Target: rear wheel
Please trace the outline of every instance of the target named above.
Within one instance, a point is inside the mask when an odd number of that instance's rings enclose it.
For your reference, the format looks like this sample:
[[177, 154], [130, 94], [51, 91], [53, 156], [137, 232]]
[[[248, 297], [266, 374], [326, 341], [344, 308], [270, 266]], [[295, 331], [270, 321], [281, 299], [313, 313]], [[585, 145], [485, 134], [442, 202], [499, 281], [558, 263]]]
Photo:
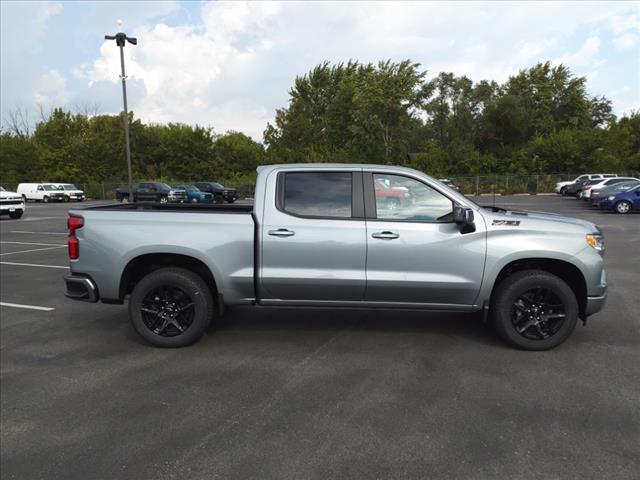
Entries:
[[614, 208], [617, 213], [624, 214], [628, 213], [631, 209], [631, 203], [623, 200], [617, 203], [616, 204]]
[[179, 268], [163, 268], [148, 274], [134, 288], [129, 303], [129, 315], [133, 326], [142, 337], [153, 345], [161, 347], [181, 347], [193, 343], [203, 335], [213, 316], [213, 302], [210, 289], [202, 278], [191, 271]]
[[575, 198], [580, 199], [581, 197], [581, 191], [577, 191], [575, 194]]
[[501, 338], [513, 346], [527, 350], [547, 350], [558, 346], [568, 338], [575, 328], [579, 313], [577, 300], [573, 291], [561, 278], [547, 272], [536, 270], [528, 270], [516, 273], [506, 278], [496, 287], [491, 304], [491, 315], [494, 328]]

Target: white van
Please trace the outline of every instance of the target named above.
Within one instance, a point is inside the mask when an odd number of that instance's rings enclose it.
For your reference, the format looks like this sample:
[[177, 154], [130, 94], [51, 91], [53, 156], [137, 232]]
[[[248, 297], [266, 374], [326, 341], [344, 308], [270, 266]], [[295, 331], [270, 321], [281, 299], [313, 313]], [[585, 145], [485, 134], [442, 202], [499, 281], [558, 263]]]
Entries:
[[19, 194], [27, 201], [29, 200], [46, 202], [53, 201], [64, 201], [64, 192], [59, 190], [56, 185], [48, 183], [22, 183], [18, 185], [17, 192]]
[[85, 199], [85, 195], [84, 191], [80, 190], [73, 184], [66, 183], [64, 184], [54, 184], [58, 189], [64, 193], [64, 201], [68, 202], [72, 200], [78, 201], [82, 201]]

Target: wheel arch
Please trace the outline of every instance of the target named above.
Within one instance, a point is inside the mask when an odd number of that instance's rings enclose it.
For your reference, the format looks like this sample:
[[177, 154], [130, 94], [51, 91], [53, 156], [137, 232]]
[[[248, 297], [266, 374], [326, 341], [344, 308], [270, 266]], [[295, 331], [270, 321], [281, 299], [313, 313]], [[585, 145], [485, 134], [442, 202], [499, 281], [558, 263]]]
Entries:
[[119, 285], [119, 300], [124, 300], [125, 296], [130, 293], [138, 282], [148, 274], [161, 268], [172, 267], [184, 268], [197, 274], [210, 286], [212, 295], [217, 307], [222, 309], [222, 302], [214, 275], [209, 267], [202, 261], [192, 256], [174, 253], [150, 253], [137, 256], [129, 261], [122, 272]]
[[565, 281], [575, 294], [578, 303], [580, 316], [582, 317], [586, 314], [587, 298], [587, 289], [585, 277], [579, 268], [573, 264], [567, 261], [558, 259], [537, 257], [531, 257], [514, 260], [503, 266], [497, 275], [493, 284], [488, 301], [490, 303], [498, 285], [511, 275], [517, 272], [527, 270], [540, 270], [554, 275]]

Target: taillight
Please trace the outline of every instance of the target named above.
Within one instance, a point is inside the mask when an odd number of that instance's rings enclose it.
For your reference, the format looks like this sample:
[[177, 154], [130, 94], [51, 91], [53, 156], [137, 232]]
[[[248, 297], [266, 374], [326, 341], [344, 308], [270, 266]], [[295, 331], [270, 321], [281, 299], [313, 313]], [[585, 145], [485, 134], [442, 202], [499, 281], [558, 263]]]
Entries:
[[84, 218], [80, 216], [71, 216], [68, 218], [67, 225], [69, 230], [68, 245], [69, 258], [72, 260], [79, 259], [79, 241], [75, 235], [75, 231], [83, 227], [84, 225]]

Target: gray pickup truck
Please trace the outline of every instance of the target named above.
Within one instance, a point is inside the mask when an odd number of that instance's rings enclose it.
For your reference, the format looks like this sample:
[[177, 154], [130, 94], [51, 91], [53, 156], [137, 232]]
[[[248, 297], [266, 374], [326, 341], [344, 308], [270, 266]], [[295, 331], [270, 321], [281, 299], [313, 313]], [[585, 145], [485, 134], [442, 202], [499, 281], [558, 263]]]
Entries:
[[263, 306], [348, 307], [469, 312], [479, 312], [492, 323], [499, 335], [511, 345], [528, 350], [551, 349], [566, 340], [578, 322], [603, 309], [608, 288], [603, 267], [604, 241], [601, 231], [592, 223], [558, 215], [483, 207], [434, 179], [415, 170], [392, 166], [333, 164], [268, 165], [258, 169], [254, 205], [217, 205], [119, 204], [72, 209], [68, 218], [70, 271], [65, 277], [67, 298], [91, 302], [122, 303], [128, 298], [129, 316], [134, 328], [150, 343], [164, 347], [185, 346], [201, 337], [214, 317], [223, 314], [225, 306], [247, 304]]

